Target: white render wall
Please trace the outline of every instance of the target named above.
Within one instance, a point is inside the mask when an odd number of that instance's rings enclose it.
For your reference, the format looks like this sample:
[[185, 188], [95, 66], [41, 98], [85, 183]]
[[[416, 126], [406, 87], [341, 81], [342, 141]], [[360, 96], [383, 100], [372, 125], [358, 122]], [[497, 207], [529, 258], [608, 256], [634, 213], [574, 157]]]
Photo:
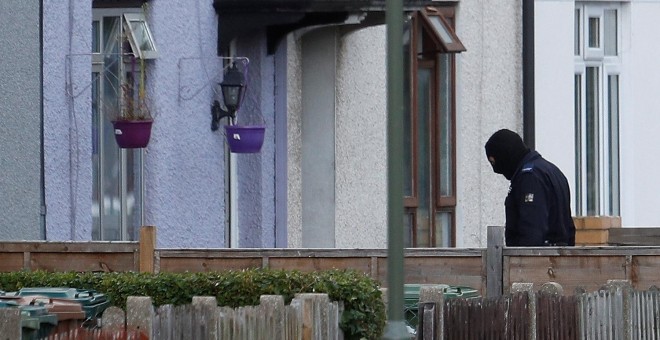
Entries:
[[487, 239], [487, 226], [504, 225], [504, 200], [508, 191], [508, 182], [503, 176], [494, 174], [485, 154], [484, 145], [490, 135], [499, 129], [506, 128], [516, 131], [522, 135], [522, 8], [519, 0], [502, 0], [495, 6], [486, 1], [461, 1], [458, 6], [457, 17], [457, 34], [468, 51], [457, 55], [457, 110], [456, 114], [457, 150], [457, 242], [457, 247], [485, 247]]
[[[457, 32], [468, 51], [457, 55], [457, 198], [457, 247], [485, 247], [487, 225], [504, 225], [504, 201], [509, 183], [502, 176], [494, 174], [485, 157], [484, 144], [488, 137], [499, 128], [508, 128], [522, 132], [522, 100], [521, 9], [518, 1], [508, 0], [495, 7], [464, 1], [459, 4], [457, 15], [458, 28]], [[335, 247], [363, 248], [387, 246], [386, 118], [386, 26], [378, 26], [353, 32], [340, 37], [340, 52], [338, 56], [336, 130], [336, 156]], [[301, 246], [299, 233], [302, 228], [300, 194], [303, 189], [299, 179], [301, 172], [299, 154], [295, 146], [300, 140], [300, 119], [296, 96], [300, 90], [299, 75], [294, 73], [289, 80], [289, 247]], [[289, 67], [295, 68], [300, 65], [296, 45], [290, 47]], [[289, 37], [289, 43], [296, 44], [296, 38]]]

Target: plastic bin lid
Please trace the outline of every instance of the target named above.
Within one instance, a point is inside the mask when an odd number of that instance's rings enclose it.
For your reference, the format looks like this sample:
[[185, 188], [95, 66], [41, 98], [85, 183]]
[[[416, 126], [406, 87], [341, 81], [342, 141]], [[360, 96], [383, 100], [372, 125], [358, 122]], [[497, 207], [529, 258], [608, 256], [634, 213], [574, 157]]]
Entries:
[[17, 295], [21, 296], [40, 295], [55, 298], [76, 300], [78, 302], [84, 305], [89, 305], [98, 304], [108, 300], [104, 294], [91, 290], [80, 290], [75, 288], [59, 287], [34, 287], [32, 288], [23, 288], [18, 291]]

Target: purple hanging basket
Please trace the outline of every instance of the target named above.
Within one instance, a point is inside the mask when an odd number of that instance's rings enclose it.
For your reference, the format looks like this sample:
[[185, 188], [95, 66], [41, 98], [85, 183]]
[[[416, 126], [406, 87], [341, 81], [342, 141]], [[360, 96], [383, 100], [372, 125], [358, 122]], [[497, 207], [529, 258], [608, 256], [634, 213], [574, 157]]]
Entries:
[[143, 148], [147, 146], [149, 142], [153, 120], [143, 120], [135, 121], [122, 120], [113, 122], [115, 138], [120, 148]]
[[255, 153], [259, 152], [263, 144], [265, 129], [265, 125], [247, 125], [243, 126], [239, 125], [225, 125], [225, 133], [229, 148], [232, 153]]

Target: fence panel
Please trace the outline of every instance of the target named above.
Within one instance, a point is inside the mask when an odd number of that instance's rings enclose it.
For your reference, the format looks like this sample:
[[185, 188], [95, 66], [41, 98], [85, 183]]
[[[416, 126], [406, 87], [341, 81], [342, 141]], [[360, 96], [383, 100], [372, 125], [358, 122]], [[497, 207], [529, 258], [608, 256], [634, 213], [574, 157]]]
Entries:
[[515, 294], [496, 298], [448, 299], [444, 305], [444, 325], [445, 339], [458, 340], [487, 339], [500, 340], [519, 340], [528, 339], [529, 307], [528, 295], [524, 294]]
[[579, 329], [577, 313], [577, 296], [550, 296], [541, 294], [537, 296], [536, 314], [537, 336], [537, 340], [566, 340], [579, 339], [578, 329]]
[[632, 337], [633, 339], [656, 340], [660, 340], [660, 291], [653, 289], [655, 290], [643, 291], [636, 291], [632, 293], [631, 309]]

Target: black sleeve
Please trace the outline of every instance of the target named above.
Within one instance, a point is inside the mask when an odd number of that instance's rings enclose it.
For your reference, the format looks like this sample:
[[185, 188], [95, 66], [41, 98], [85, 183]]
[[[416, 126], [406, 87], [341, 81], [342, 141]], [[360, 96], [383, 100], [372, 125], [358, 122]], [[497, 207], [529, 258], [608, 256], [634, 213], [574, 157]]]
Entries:
[[519, 246], [543, 246], [548, 229], [548, 210], [546, 193], [541, 181], [532, 172], [519, 174], [519, 179], [514, 197], [513, 198], [517, 207], [518, 216], [516, 228]]

